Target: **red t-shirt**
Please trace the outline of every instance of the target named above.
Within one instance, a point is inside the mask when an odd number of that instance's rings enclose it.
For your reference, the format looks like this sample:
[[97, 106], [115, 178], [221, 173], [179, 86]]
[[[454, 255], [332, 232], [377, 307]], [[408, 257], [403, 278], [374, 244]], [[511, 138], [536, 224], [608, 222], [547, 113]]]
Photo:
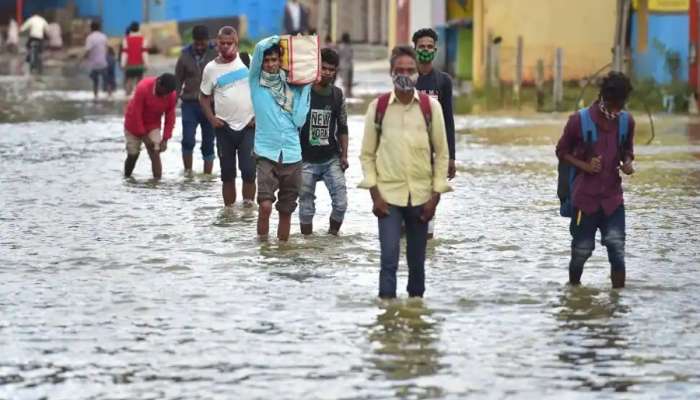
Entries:
[[581, 131], [581, 120], [578, 112], [571, 115], [565, 127], [564, 132], [557, 145], [556, 153], [560, 160], [566, 154], [570, 154], [582, 161], [589, 162], [592, 157], [596, 155], [602, 156], [602, 170], [596, 174], [580, 173], [576, 176], [572, 190], [573, 205], [587, 214], [593, 214], [602, 208], [606, 215], [611, 215], [623, 202], [623, 193], [619, 171], [620, 161], [626, 159], [634, 159], [634, 144], [635, 122], [630, 114], [629, 119], [629, 129], [626, 143], [618, 146], [618, 131], [619, 123], [618, 119], [608, 120], [602, 115], [597, 102], [589, 108], [591, 117], [596, 126], [598, 133], [598, 139], [592, 146], [584, 143]]
[[147, 50], [144, 47], [144, 37], [139, 35], [131, 34], [126, 37], [126, 46], [123, 50], [126, 54], [127, 59], [126, 66], [140, 66], [144, 64], [143, 52]]
[[165, 113], [165, 121], [162, 134], [163, 140], [168, 140], [172, 135], [172, 131], [174, 127], [176, 115], [175, 109], [177, 100], [177, 95], [175, 91], [165, 96], [156, 96], [155, 91], [156, 77], [146, 77], [140, 81], [136, 87], [133, 95], [126, 108], [124, 126], [125, 130], [136, 136], [146, 136], [150, 131], [161, 128], [161, 118]]

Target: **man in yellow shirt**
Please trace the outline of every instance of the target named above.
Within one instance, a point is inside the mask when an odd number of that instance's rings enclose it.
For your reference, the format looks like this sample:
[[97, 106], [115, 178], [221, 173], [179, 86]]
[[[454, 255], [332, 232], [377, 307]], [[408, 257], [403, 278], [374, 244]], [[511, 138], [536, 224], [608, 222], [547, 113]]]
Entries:
[[424, 270], [428, 223], [433, 217], [442, 193], [452, 191], [447, 182], [449, 157], [442, 110], [438, 101], [418, 92], [415, 87], [418, 76], [416, 54], [413, 48], [406, 46], [398, 46], [392, 50], [391, 73], [394, 85], [394, 91], [375, 100], [369, 105], [365, 121], [365, 128], [360, 157], [364, 178], [359, 187], [369, 189], [373, 203], [373, 213], [378, 219], [381, 258], [380, 263], [379, 298], [396, 298], [396, 276], [400, 251], [401, 223], [405, 222], [407, 242], [407, 261], [409, 272], [407, 290], [410, 297], [422, 297], [424, 292]]

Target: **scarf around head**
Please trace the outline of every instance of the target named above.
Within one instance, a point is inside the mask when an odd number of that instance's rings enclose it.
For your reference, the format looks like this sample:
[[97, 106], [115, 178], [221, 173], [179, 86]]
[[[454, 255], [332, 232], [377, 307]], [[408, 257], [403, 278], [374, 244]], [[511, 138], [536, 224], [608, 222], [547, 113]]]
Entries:
[[271, 74], [261, 70], [261, 75], [260, 82], [261, 86], [269, 88], [272, 95], [276, 102], [286, 111], [291, 113], [292, 111], [293, 95], [286, 81], [286, 73], [281, 69], [278, 74]]

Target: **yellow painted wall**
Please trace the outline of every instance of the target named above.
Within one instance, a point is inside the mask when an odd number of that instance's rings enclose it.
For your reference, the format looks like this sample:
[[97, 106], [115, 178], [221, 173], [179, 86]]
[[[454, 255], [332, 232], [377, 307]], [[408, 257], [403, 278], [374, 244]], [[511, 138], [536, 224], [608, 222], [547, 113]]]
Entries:
[[474, 0], [447, 0], [446, 6], [447, 6], [447, 21], [456, 20], [461, 20], [470, 19], [473, 17], [474, 7]]
[[[475, 28], [483, 32], [479, 43], [474, 44], [476, 53], [485, 54], [484, 47], [489, 33], [502, 37], [500, 54], [501, 58], [500, 74], [502, 80], [511, 81], [515, 74], [516, 43], [518, 35], [522, 35], [524, 40], [524, 80], [533, 81], [538, 58], [544, 59], [546, 80], [552, 77], [555, 49], [561, 46], [564, 50], [564, 80], [577, 79], [594, 72], [612, 60], [611, 49], [614, 36], [615, 24], [616, 2], [612, 0], [482, 0], [483, 10], [475, 10]], [[485, 76], [485, 60], [479, 60], [475, 57], [474, 73], [481, 76], [475, 76], [475, 84], [479, 85]]]
[[[688, 12], [690, 3], [690, 0], [648, 0], [648, 7], [649, 11], [664, 12]], [[633, 0], [633, 5], [634, 9], [639, 9], [639, 0]]]

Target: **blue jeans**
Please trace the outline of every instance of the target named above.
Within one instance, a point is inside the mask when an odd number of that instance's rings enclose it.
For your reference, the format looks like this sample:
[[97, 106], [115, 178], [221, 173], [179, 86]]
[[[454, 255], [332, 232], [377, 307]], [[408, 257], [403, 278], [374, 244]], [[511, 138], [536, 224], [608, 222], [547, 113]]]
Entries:
[[201, 150], [203, 160], [207, 161], [211, 161], [215, 159], [214, 142], [215, 144], [215, 133], [213, 128], [205, 116], [198, 101], [182, 101], [181, 107], [182, 119], [182, 155], [192, 155], [196, 142], [196, 130], [198, 125], [201, 126], [202, 137]]
[[611, 215], [606, 216], [601, 208], [595, 214], [587, 215], [582, 213], [580, 223], [576, 223], [579, 211], [575, 208], [570, 227], [570, 231], [573, 238], [571, 244], [572, 252], [569, 271], [577, 276], [581, 275], [585, 263], [592, 253], [595, 247], [595, 235], [599, 228], [601, 232], [601, 243], [607, 247], [608, 257], [613, 272], [625, 272], [625, 212], [624, 205], [620, 205]]
[[401, 207], [390, 205], [389, 215], [378, 219], [380, 247], [381, 252], [380, 261], [381, 267], [379, 281], [379, 298], [392, 298], [396, 297], [397, 280], [396, 276], [400, 253], [401, 226], [404, 221], [407, 243], [407, 249], [408, 279], [407, 290], [410, 297], [422, 297], [425, 290], [425, 274], [424, 270], [426, 251], [428, 224], [420, 221], [422, 206], [415, 206]]
[[332, 203], [332, 208], [331, 219], [342, 224], [347, 207], [347, 194], [345, 176], [340, 165], [340, 161], [337, 157], [333, 157], [332, 159], [322, 163], [314, 163], [304, 162], [302, 169], [302, 183], [299, 201], [299, 218], [301, 224], [311, 224], [315, 213], [315, 188], [318, 181], [323, 180], [329, 192]]
[[96, 91], [99, 89], [100, 78], [102, 80], [102, 84], [104, 91], [107, 91], [107, 78], [108, 80], [107, 73], [107, 67], [102, 69], [92, 69], [89, 74], [90, 79], [92, 80], [93, 86], [93, 90]]

